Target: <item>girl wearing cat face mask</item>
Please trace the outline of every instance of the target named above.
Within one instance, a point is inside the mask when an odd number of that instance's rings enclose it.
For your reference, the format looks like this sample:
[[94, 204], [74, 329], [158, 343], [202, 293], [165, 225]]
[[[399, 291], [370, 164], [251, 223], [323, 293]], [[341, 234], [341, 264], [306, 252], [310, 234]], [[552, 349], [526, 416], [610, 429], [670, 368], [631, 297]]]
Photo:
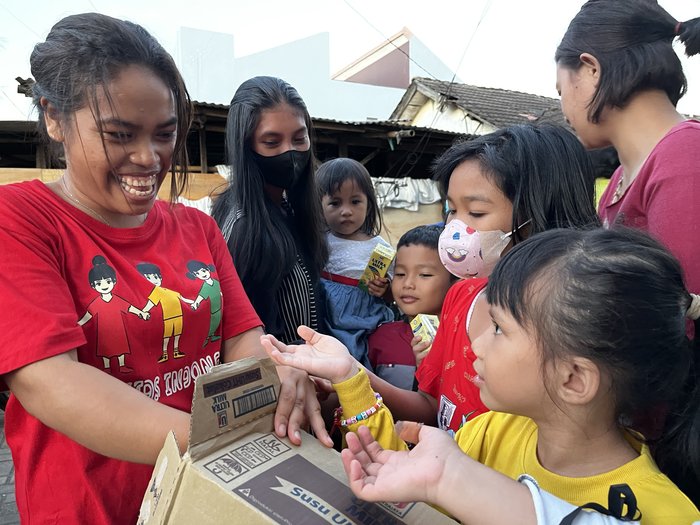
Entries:
[[314, 181], [314, 157], [311, 145], [312, 122], [307, 108], [296, 90], [282, 79], [261, 76], [248, 79], [238, 88], [231, 102], [227, 121], [226, 140], [228, 161], [232, 171], [230, 185], [215, 201], [212, 214], [222, 230], [245, 290], [268, 333], [285, 342], [299, 340], [295, 329], [302, 324], [318, 329], [323, 327], [324, 317], [320, 298], [319, 277], [328, 257], [322, 223], [322, 215]]
[[[487, 410], [480, 398], [478, 389], [470, 380], [475, 374], [472, 365], [475, 358], [470, 343], [491, 326], [488, 308], [482, 296], [488, 276], [500, 257], [516, 244], [533, 234], [553, 228], [598, 226], [595, 210], [592, 168], [584, 149], [572, 133], [560, 127], [523, 125], [506, 128], [451, 147], [436, 163], [434, 172], [447, 203], [446, 226], [439, 241], [439, 255], [446, 269], [463, 280], [452, 286], [443, 303], [442, 320], [431, 349], [416, 373], [420, 390], [438, 415], [437, 423], [441, 428], [456, 432], [465, 421]], [[402, 420], [409, 415], [394, 414]]]

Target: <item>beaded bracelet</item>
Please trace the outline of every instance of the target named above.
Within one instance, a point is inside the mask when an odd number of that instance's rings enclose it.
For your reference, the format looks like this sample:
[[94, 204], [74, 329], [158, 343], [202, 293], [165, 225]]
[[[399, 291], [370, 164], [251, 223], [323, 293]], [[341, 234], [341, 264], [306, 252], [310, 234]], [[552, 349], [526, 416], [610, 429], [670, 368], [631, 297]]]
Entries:
[[341, 406], [335, 410], [334, 419], [334, 426], [345, 427], [367, 419], [374, 414], [381, 408], [383, 400], [380, 394], [375, 392], [374, 394], [377, 401], [373, 406], [357, 415], [347, 419], [341, 419], [343, 411]]

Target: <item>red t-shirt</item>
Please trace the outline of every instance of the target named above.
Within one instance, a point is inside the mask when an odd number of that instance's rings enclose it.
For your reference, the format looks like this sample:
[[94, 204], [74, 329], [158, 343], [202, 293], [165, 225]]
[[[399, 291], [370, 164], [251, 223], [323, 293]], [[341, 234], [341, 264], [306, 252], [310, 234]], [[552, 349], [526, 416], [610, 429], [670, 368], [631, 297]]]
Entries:
[[[77, 348], [78, 359], [126, 383], [157, 401], [189, 413], [195, 378], [219, 362], [222, 341], [261, 324], [244, 293], [221, 234], [211, 218], [193, 208], [157, 202], [142, 226], [129, 229], [110, 228], [60, 199], [39, 181], [0, 186], [0, 289], [5, 314], [0, 317], [0, 375], [26, 365]], [[15, 464], [17, 505], [23, 524], [40, 523], [134, 523], [153, 467], [111, 459], [90, 451], [29, 415], [13, 396], [6, 409], [5, 431]], [[141, 262], [157, 266], [162, 278], [161, 286], [179, 294], [179, 301], [152, 303], [147, 316], [142, 314], [156, 286], [136, 268]], [[194, 310], [191, 305], [205, 285], [211, 291]], [[92, 260], [100, 255], [106, 264], [95, 266]], [[175, 349], [185, 357], [175, 358]], [[223, 312], [216, 311], [223, 300]]]
[[413, 334], [410, 324], [405, 320], [381, 323], [368, 337], [368, 357], [375, 374], [395, 386], [408, 390], [413, 390], [416, 368], [416, 361], [411, 344]]
[[471, 347], [471, 342], [467, 333], [467, 321], [468, 313], [475, 299], [488, 282], [486, 278], [475, 278], [460, 281], [451, 287], [446, 296], [443, 304], [440, 323], [430, 351], [421, 363], [416, 374], [419, 390], [426, 392], [439, 401], [438, 427], [455, 432], [470, 418], [488, 411], [480, 399], [479, 390], [470, 379], [475, 375], [473, 363], [476, 358]]
[[611, 203], [622, 174], [621, 166], [615, 171], [599, 203], [599, 214], [606, 227], [620, 224], [646, 231], [666, 246], [679, 260], [685, 273], [686, 285], [691, 292], [700, 294], [700, 121], [688, 120], [677, 125], [662, 138], [652, 151], [632, 183], [618, 202]]

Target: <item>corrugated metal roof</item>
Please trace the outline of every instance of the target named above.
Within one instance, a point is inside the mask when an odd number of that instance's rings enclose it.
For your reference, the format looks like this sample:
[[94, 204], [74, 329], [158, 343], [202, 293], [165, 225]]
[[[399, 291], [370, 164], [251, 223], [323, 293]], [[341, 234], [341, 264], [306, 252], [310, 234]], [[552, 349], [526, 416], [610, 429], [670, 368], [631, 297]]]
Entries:
[[[450, 131], [438, 130], [432, 128], [420, 126], [414, 126], [407, 123], [396, 120], [377, 120], [355, 121], [342, 120], [320, 117], [311, 117], [315, 126], [322, 124], [337, 124], [346, 126], [367, 127], [375, 126], [381, 128], [389, 128], [392, 130], [413, 130], [418, 132], [431, 133], [438, 133], [453, 136], [459, 136], [465, 134]], [[229, 105], [223, 104], [218, 104], [196, 101], [192, 101], [196, 108], [207, 108], [225, 111], [228, 111]]]

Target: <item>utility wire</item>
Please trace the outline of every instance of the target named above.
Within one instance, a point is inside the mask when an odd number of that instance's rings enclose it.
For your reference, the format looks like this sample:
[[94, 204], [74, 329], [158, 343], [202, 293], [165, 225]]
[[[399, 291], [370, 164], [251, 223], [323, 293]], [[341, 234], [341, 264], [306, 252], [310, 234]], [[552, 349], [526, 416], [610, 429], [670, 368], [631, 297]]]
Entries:
[[1, 7], [9, 14], [32, 33], [36, 36], [40, 38], [42, 37], [37, 32], [18, 17], [8, 8], [4, 5], [0, 3], [0, 7]]
[[446, 98], [450, 95], [457, 73], [457, 72], [461, 66], [465, 56], [480, 26], [491, 6], [492, 0], [488, 0], [485, 4], [479, 19], [475, 28], [467, 42], [457, 66], [453, 72], [453, 76], [449, 83]]
[[17, 105], [7, 93], [4, 88], [0, 88], [0, 90], [7, 100], [13, 106], [21, 113], [25, 113], [25, 110], [24, 110]]
[[[445, 95], [445, 100], [449, 99], [457, 73], [470, 46], [480, 26], [487, 14], [491, 6], [492, 0], [487, 0], [481, 14], [476, 26], [465, 46], [459, 62], [448, 85], [447, 93]], [[429, 127], [430, 131], [423, 136], [412, 153], [406, 159], [399, 169], [399, 171], [402, 169], [411, 156], [415, 156], [419, 147], [423, 146], [421, 150], [417, 155], [418, 158], [423, 154], [431, 136], [435, 125], [438, 119], [443, 114], [439, 111], [436, 111]], [[413, 163], [405, 175], [408, 176], [414, 168], [417, 163]], [[425, 137], [425, 141], [421, 140]]]
[[371, 27], [384, 38], [384, 40], [392, 45], [396, 49], [403, 54], [412, 62], [430, 76], [433, 80], [438, 80], [436, 77], [420, 64], [416, 61], [408, 54], [396, 45], [387, 37], [377, 27], [372, 24], [370, 20], [366, 17], [347, 0], [344, 0], [345, 4], [347, 5]]
[[[396, 182], [390, 185], [380, 198], [380, 202], [384, 203], [389, 194], [398, 186], [398, 177], [408, 177], [417, 164], [418, 159], [422, 156], [434, 131], [434, 126], [441, 115], [441, 111], [436, 111], [428, 128], [428, 132], [423, 135], [413, 149], [405, 157], [396, 171]], [[453, 72], [453, 76], [449, 82], [447, 92], [444, 98], [448, 99], [452, 90], [457, 73], [476, 34], [479, 28], [490, 8], [492, 0], [487, 0], [476, 26], [469, 39], [466, 44], [457, 66]], [[426, 73], [434, 80], [440, 82], [436, 77], [404, 51], [397, 46], [390, 40], [357, 9], [347, 0], [344, 0], [349, 7], [388, 42]], [[392, 172], [399, 161], [398, 160], [385, 171], [387, 175]], [[411, 164], [408, 170], [404, 175], [400, 172], [407, 164]]]

